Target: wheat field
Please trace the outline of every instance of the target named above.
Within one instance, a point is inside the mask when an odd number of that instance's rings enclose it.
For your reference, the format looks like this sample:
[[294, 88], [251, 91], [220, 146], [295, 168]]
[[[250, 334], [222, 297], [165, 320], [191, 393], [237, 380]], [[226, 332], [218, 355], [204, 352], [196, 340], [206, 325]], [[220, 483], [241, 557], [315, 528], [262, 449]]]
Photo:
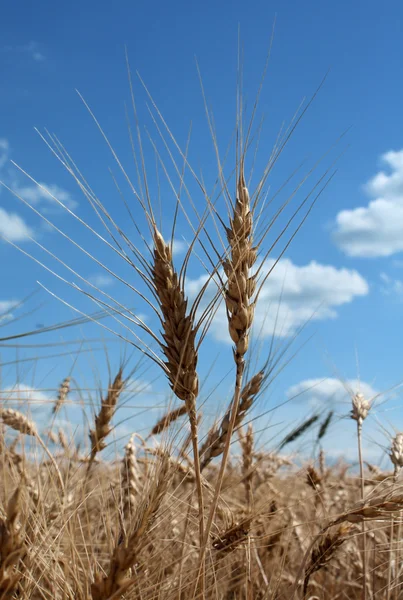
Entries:
[[[110, 246], [131, 269], [131, 279], [125, 282], [134, 298], [141, 300], [156, 317], [155, 327], [132, 309], [92, 285], [90, 292], [75, 284], [77, 307], [84, 296], [110, 317], [115, 326], [99, 322], [163, 374], [172, 404], [147, 433], [134, 430], [124, 448], [106, 456], [131, 367], [123, 360], [97, 403], [82, 444], [55, 424], [71, 393], [72, 380], [68, 375], [54, 394], [47, 428], [5, 398], [1, 405], [0, 598], [101, 600], [124, 599], [316, 600], [401, 598], [402, 562], [401, 536], [403, 491], [398, 475], [403, 464], [403, 434], [397, 433], [390, 441], [390, 469], [383, 471], [366, 462], [362, 449], [362, 433], [374, 401], [353, 389], [348, 417], [356, 423], [357, 468], [346, 461], [329, 460], [321, 446], [334, 414], [322, 411], [292, 428], [274, 448], [256, 444], [256, 422], [249, 417], [257, 399], [266, 393], [286, 358], [283, 353], [258, 357], [254, 320], [263, 284], [267, 282], [334, 174], [334, 162], [325, 168], [296, 206], [293, 199], [309, 172], [280, 205], [266, 204], [265, 186], [271, 171], [316, 94], [280, 135], [256, 184], [251, 190], [249, 174], [254, 165], [255, 119], [259, 91], [249, 119], [245, 119], [241, 85], [238, 89], [234, 152], [221, 159], [213, 121], [206, 104], [206, 115], [217, 156], [217, 173], [212, 194], [188, 161], [187, 149], [179, 146], [148, 91], [148, 98], [166, 158], [152, 145], [176, 200], [168, 231], [161, 230], [157, 204], [150, 189], [151, 169], [146, 169], [143, 133], [137, 122], [137, 110], [129, 68], [129, 81], [134, 127], [129, 129], [138, 181], [135, 185], [87, 104], [88, 109], [105, 141], [147, 227], [130, 240], [97, 196], [59, 140], [51, 135], [42, 139], [71, 176], [103, 224], [105, 239], [86, 223], [88, 235]], [[232, 381], [228, 386], [229, 404], [218, 406], [213, 424], [203, 419], [199, 362], [208, 331], [220, 307], [225, 313]], [[172, 248], [179, 214], [189, 222], [193, 236], [179, 265]], [[187, 270], [192, 259], [201, 262], [206, 282], [192, 298], [187, 291]], [[313, 449], [298, 456], [287, 454], [287, 445], [301, 439], [313, 431]], [[185, 171], [202, 194], [203, 204], [194, 207]], [[68, 233], [65, 237], [81, 251], [85, 251]], [[81, 311], [80, 318], [98, 321]], [[61, 256], [59, 260], [65, 268], [68, 258]], [[275, 261], [265, 269], [274, 252]]]

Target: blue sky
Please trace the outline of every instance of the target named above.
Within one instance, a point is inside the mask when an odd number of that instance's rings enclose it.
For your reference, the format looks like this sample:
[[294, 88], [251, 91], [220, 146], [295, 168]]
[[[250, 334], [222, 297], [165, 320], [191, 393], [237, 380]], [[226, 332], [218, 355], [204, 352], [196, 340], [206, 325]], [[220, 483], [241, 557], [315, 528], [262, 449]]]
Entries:
[[[103, 228], [73, 180], [33, 129], [55, 133], [104, 205], [133, 240], [137, 234], [125, 211], [108, 170], [112, 168], [142, 230], [145, 222], [95, 124], [75, 90], [88, 102], [130, 175], [136, 183], [125, 114], [130, 97], [125, 61], [125, 44], [128, 49], [152, 195], [159, 206], [154, 153], [146, 135], [149, 131], [175, 181], [169, 158], [147, 110], [147, 96], [134, 72], [138, 70], [181, 147], [185, 148], [191, 123], [189, 161], [211, 191], [217, 169], [195, 62], [197, 58], [223, 157], [235, 126], [238, 24], [244, 50], [244, 88], [246, 111], [250, 114], [275, 22], [272, 52], [256, 121], [264, 118], [251, 188], [262, 171], [281, 127], [288, 124], [304, 98], [309, 99], [329, 70], [327, 79], [268, 180], [273, 192], [301, 164], [300, 179], [322, 155], [331, 149], [304, 188], [307, 192], [338, 155], [337, 171], [301, 232], [266, 285], [258, 318], [263, 327], [261, 363], [269, 346], [278, 296], [284, 291], [275, 343], [286, 343], [304, 321], [315, 315], [294, 346], [312, 336], [256, 408], [255, 416], [310, 387], [307, 392], [270, 415], [272, 427], [261, 438], [268, 440], [318, 405], [334, 409], [341, 417], [348, 409], [339, 379], [358, 380], [368, 394], [388, 389], [401, 381], [403, 283], [403, 135], [400, 127], [402, 99], [403, 7], [395, 0], [382, 7], [376, 2], [207, 2], [202, 3], [90, 2], [60, 5], [48, 2], [8, 4], [0, 26], [0, 179], [122, 277], [135, 284], [135, 274], [9, 162], [15, 162], [100, 233]], [[71, 369], [80, 386], [87, 389], [107, 382], [106, 346], [113, 371], [123, 354], [137, 356], [128, 345], [125, 349], [105, 330], [89, 325], [35, 339], [38, 343], [63, 342], [63, 346], [40, 349], [2, 348], [2, 358], [5, 365], [2, 369], [2, 388], [8, 393], [17, 380], [21, 389], [33, 388], [51, 399], [52, 391]], [[98, 265], [84, 257], [6, 189], [0, 192], [0, 233], [68, 278], [80, 283], [31, 241], [30, 236], [110, 295], [148, 317], [141, 304], [126, 287], [110, 279]], [[83, 312], [93, 311], [97, 308], [5, 242], [0, 242], [3, 287], [0, 306], [5, 311], [38, 288], [37, 280]], [[205, 343], [199, 367], [206, 397], [232, 367], [223, 316], [219, 314]], [[22, 308], [13, 309], [13, 317], [36, 310], [19, 321], [3, 325], [4, 334], [70, 319], [78, 315], [42, 290]], [[378, 452], [371, 440], [387, 443], [377, 419], [391, 432], [402, 425], [400, 395], [397, 390], [373, 417], [367, 436], [368, 452]], [[163, 406], [168, 393], [163, 377], [152, 369], [137, 374], [140, 392], [131, 405]], [[327, 440], [329, 453], [353, 448], [353, 423], [341, 422]], [[168, 235], [173, 213], [173, 197], [161, 168], [159, 172], [164, 234]], [[159, 415], [158, 409], [137, 416], [138, 410], [124, 409], [127, 431], [149, 424]], [[178, 226], [176, 259], [179, 265], [190, 231], [182, 214]], [[215, 416], [229, 396], [222, 391], [210, 393], [205, 416]], [[198, 289], [204, 271], [195, 259], [189, 272], [189, 291]], [[190, 175], [187, 180], [196, 204], [203, 211], [204, 200]], [[88, 343], [77, 359], [72, 340], [102, 338]], [[57, 353], [68, 355], [32, 361], [22, 359]]]

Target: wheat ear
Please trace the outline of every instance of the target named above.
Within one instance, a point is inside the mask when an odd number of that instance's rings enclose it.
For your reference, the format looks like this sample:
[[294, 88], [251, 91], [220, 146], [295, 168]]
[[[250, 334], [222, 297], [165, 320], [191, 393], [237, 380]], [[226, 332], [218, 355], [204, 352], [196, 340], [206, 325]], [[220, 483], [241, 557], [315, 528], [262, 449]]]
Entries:
[[96, 455], [106, 447], [105, 439], [112, 430], [111, 421], [115, 413], [120, 395], [124, 387], [125, 383], [123, 376], [122, 368], [120, 368], [112, 383], [109, 386], [107, 395], [102, 400], [99, 412], [95, 418], [95, 429], [91, 430], [89, 434], [91, 445], [90, 459], [88, 465], [87, 474], [88, 474], [93, 464]]
[[172, 389], [176, 396], [185, 403], [191, 429], [194, 464], [199, 512], [199, 529], [200, 547], [202, 547], [204, 530], [204, 505], [198, 444], [198, 431], [196, 401], [199, 389], [199, 382], [196, 369], [198, 357], [196, 342], [197, 328], [194, 322], [194, 311], [187, 312], [187, 302], [183, 287], [183, 280], [178, 275], [173, 265], [172, 252], [170, 245], [166, 243], [158, 229], [154, 226], [154, 246], [153, 263], [151, 271], [155, 292], [158, 298], [162, 317], [163, 336], [164, 342], [161, 346], [166, 358], [165, 371]]
[[157, 435], [161, 433], [166, 429], [174, 422], [182, 416], [187, 413], [187, 409], [186, 404], [168, 412], [155, 424], [150, 433], [148, 437], [153, 435]]
[[6, 519], [0, 519], [0, 598], [7, 598], [13, 596], [17, 590], [17, 586], [23, 574], [22, 570], [17, 568], [18, 564], [25, 554], [25, 549], [20, 529], [17, 520], [20, 510], [20, 501], [23, 481], [23, 477], [9, 500], [6, 512]]
[[63, 495], [64, 493], [64, 484], [62, 476], [54, 457], [40, 436], [34, 423], [21, 413], [12, 409], [4, 409], [0, 411], [0, 416], [4, 424], [17, 431], [23, 434], [31, 436], [35, 438], [49, 458], [56, 472], [61, 488]]
[[305, 571], [303, 590], [303, 596], [305, 597], [308, 587], [311, 575], [321, 569], [330, 562], [337, 550], [345, 541], [352, 530], [352, 526], [347, 524], [343, 524], [333, 533], [327, 533], [316, 547], [312, 551], [310, 561]]
[[[229, 431], [232, 401], [219, 426], [220, 427], [213, 427], [208, 433], [205, 441], [200, 449], [201, 463], [201, 470], [205, 469], [215, 457], [221, 456], [224, 450]], [[252, 406], [255, 398], [260, 391], [264, 376], [264, 371], [261, 371], [253, 376], [243, 389], [238, 407], [234, 424], [234, 429], [238, 428], [241, 424], [247, 412]]]
[[71, 378], [69, 376], [64, 379], [60, 385], [58, 392], [57, 398], [53, 406], [52, 411], [53, 414], [57, 414], [61, 407], [64, 403], [70, 391], [70, 382]]

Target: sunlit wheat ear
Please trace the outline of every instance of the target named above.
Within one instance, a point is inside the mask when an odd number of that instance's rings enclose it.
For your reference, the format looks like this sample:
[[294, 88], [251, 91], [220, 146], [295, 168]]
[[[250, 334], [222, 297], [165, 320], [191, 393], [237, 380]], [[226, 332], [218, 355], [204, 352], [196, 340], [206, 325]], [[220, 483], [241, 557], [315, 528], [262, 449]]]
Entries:
[[70, 382], [71, 378], [70, 377], [66, 377], [61, 384], [59, 388], [57, 397], [56, 401], [53, 406], [52, 410], [53, 414], [57, 414], [61, 407], [64, 403], [70, 391]]
[[196, 370], [197, 362], [196, 336], [197, 332], [194, 320], [194, 314], [187, 312], [187, 302], [183, 288], [172, 262], [172, 249], [165, 242], [160, 232], [155, 228], [154, 233], [154, 251], [152, 271], [153, 281], [163, 319], [162, 325], [164, 342], [162, 348], [166, 358], [165, 364], [170, 385], [176, 396], [187, 403], [189, 409], [198, 394], [199, 382]]
[[[188, 304], [184, 290], [184, 281], [175, 270], [172, 257], [172, 249], [164, 240], [154, 223], [153, 241], [154, 245], [151, 272], [152, 283], [161, 314], [162, 336], [163, 340], [160, 345], [166, 359], [164, 365], [166, 374], [174, 394], [185, 403], [192, 434], [193, 455], [199, 510], [199, 529], [200, 547], [202, 547], [204, 528], [203, 492], [201, 479], [198, 443], [198, 430], [196, 401], [199, 390], [199, 381], [197, 372], [198, 350], [196, 343], [196, 337], [199, 325], [195, 323], [195, 304], [188, 312]], [[185, 263], [183, 272], [187, 272]]]
[[395, 436], [392, 441], [389, 455], [392, 462], [394, 466], [394, 473], [395, 481], [400, 471], [403, 466], [403, 433], [399, 432]]
[[363, 421], [367, 418], [369, 412], [371, 407], [371, 403], [367, 400], [366, 400], [364, 396], [361, 392], [358, 392], [352, 396], [352, 405], [351, 418], [356, 421], [359, 426], [362, 426]]
[[253, 248], [253, 218], [250, 203], [250, 198], [244, 175], [244, 168], [242, 162], [237, 188], [236, 201], [233, 214], [230, 219], [230, 225], [226, 230], [229, 247], [228, 257], [223, 261], [223, 266], [227, 279], [225, 291], [225, 300], [228, 319], [229, 333], [234, 344], [235, 360], [240, 361], [247, 351], [249, 344], [249, 333], [253, 321], [255, 305], [252, 299], [256, 289], [256, 281], [251, 272], [257, 257], [257, 248]]
[[89, 472], [96, 456], [100, 452], [106, 447], [105, 439], [112, 430], [111, 421], [116, 411], [119, 398], [124, 388], [125, 384], [122, 368], [120, 368], [112, 383], [109, 386], [107, 395], [101, 400], [101, 407], [95, 418], [95, 429], [90, 430], [89, 435], [91, 444], [90, 459], [87, 473]]
[[121, 487], [123, 499], [123, 516], [125, 524], [130, 523], [133, 515], [137, 497], [139, 493], [140, 480], [139, 475], [139, 467], [136, 456], [135, 435], [133, 435], [125, 447], [121, 470]]

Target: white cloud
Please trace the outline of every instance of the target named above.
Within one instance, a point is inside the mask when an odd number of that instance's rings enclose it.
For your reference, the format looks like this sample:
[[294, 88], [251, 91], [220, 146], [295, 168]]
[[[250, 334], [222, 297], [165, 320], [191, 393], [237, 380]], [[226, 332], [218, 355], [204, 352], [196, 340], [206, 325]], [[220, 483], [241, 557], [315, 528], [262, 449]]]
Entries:
[[97, 274], [89, 277], [88, 280], [91, 284], [95, 285], [98, 288], [104, 288], [112, 286], [115, 282], [115, 280], [112, 276], [105, 274], [100, 273], [102, 274]]
[[0, 316], [7, 312], [14, 307], [19, 303], [17, 300], [9, 300], [7, 301], [0, 301]]
[[172, 251], [173, 256], [176, 256], [182, 254], [189, 249], [189, 244], [185, 241], [181, 239], [175, 238], [173, 242]]
[[41, 405], [49, 402], [49, 398], [47, 394], [24, 383], [19, 383], [15, 385], [0, 390], [0, 397], [2, 402], [7, 402], [11, 408], [18, 408], [19, 404], [29, 403], [31, 405]]
[[364, 187], [365, 192], [374, 199], [366, 206], [339, 212], [336, 217], [335, 228], [333, 234], [334, 240], [343, 251], [350, 256], [372, 257], [387, 256], [403, 251], [403, 150], [398, 151], [390, 151], [382, 155], [381, 159], [387, 170], [383, 170], [377, 173]]
[[367, 400], [372, 399], [378, 392], [369, 384], [356, 379], [346, 380], [345, 385], [338, 379], [333, 378], [321, 379], [317, 378], [304, 380], [299, 383], [288, 388], [286, 394], [287, 398], [295, 400], [306, 401], [312, 406], [328, 408], [331, 405], [339, 405], [347, 402], [351, 403], [351, 399], [350, 392], [354, 393], [361, 392]]
[[53, 203], [57, 207], [58, 205], [55, 198], [61, 202], [70, 209], [74, 209], [78, 204], [71, 196], [70, 193], [55, 184], [48, 184], [41, 182], [40, 187], [36, 185], [22, 186], [15, 187], [15, 192], [30, 204], [37, 205], [43, 201]]
[[33, 237], [33, 231], [20, 216], [14, 213], [9, 213], [0, 207], [0, 236], [3, 236], [13, 242], [21, 242]]
[[394, 279], [387, 274], [383, 272], [380, 275], [381, 282], [382, 280], [381, 291], [386, 295], [395, 295], [403, 297], [403, 281], [398, 279]]
[[15, 300], [9, 300], [5, 301], [0, 301], [0, 324], [3, 324], [8, 321], [12, 319], [13, 317], [11, 310], [12, 309], [19, 304], [19, 301]]
[[[338, 269], [332, 266], [319, 264], [315, 260], [304, 266], [298, 266], [288, 259], [281, 259], [266, 281], [258, 299], [254, 322], [254, 330], [257, 336], [267, 337], [274, 334], [280, 337], [293, 336], [297, 329], [309, 320], [337, 319], [337, 307], [350, 303], [356, 296], [365, 296], [368, 292], [368, 283], [356, 270]], [[221, 341], [230, 341], [228, 332], [227, 319], [223, 301], [218, 310], [211, 327], [212, 334]], [[187, 290], [190, 297], [194, 297], [208, 279], [204, 274], [199, 279], [187, 281]], [[216, 290], [216, 285], [210, 284], [204, 299], [204, 305], [211, 300]], [[266, 262], [261, 273], [262, 278], [275, 263], [272, 258]]]

